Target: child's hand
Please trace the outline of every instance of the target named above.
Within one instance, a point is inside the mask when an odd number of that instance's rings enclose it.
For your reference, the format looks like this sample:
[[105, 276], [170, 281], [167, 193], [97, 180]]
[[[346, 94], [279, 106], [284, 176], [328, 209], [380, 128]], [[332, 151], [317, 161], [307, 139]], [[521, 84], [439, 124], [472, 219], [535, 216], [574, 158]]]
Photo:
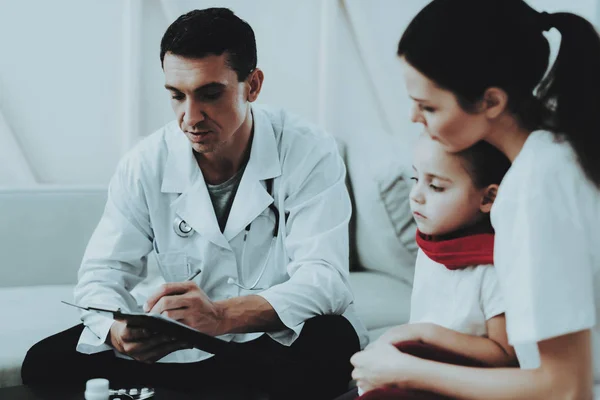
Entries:
[[396, 326], [385, 332], [376, 342], [380, 342], [394, 345], [401, 342], [408, 341], [416, 341], [427, 342], [427, 338], [433, 335], [437, 325], [429, 323], [416, 323], [414, 324], [408, 324]]
[[412, 366], [420, 361], [418, 358], [403, 353], [397, 350], [393, 345], [383, 342], [375, 341], [362, 351], [355, 354], [350, 361], [354, 367], [352, 376], [361, 392], [366, 392], [381, 387], [393, 385], [399, 387], [406, 387], [410, 379], [410, 375], [414, 370]]

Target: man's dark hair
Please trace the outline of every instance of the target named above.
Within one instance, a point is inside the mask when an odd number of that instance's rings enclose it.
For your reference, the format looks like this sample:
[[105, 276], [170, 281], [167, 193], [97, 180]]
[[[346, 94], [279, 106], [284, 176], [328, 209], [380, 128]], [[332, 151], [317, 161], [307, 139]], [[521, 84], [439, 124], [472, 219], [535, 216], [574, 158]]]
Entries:
[[164, 57], [167, 52], [180, 56], [190, 58], [201, 58], [211, 55], [221, 55], [226, 52], [228, 65], [236, 72], [240, 82], [246, 79], [251, 72], [256, 68], [257, 58], [255, 35], [249, 24], [235, 15], [232, 11], [226, 8], [209, 8], [201, 10], [193, 10], [181, 16], [168, 27], [161, 41], [160, 57], [161, 63], [164, 67]]

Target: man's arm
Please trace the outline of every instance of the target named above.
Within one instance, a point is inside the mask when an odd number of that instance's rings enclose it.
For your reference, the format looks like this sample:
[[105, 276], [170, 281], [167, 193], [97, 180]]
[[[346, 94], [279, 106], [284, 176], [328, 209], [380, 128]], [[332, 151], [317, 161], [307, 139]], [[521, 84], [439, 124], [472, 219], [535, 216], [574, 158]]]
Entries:
[[224, 333], [266, 332], [271, 332], [285, 329], [285, 325], [283, 324], [275, 310], [270, 303], [260, 296], [256, 295], [251, 295], [215, 302], [220, 311], [220, 330]]
[[271, 304], [286, 327], [299, 333], [305, 321], [318, 315], [342, 315], [353, 300], [353, 296], [348, 283], [349, 268], [348, 264], [349, 252], [348, 226], [352, 210], [349, 196], [346, 185], [346, 171], [335, 140], [331, 137], [322, 137], [314, 140], [306, 151], [298, 151], [295, 156], [300, 159], [293, 160], [290, 155], [282, 171], [288, 176], [282, 177], [285, 202], [282, 209], [289, 215], [286, 225], [285, 252], [289, 261], [285, 261], [289, 280], [263, 291], [258, 294]]
[[[131, 159], [124, 159], [119, 165], [109, 185], [107, 203], [103, 214], [87, 246], [78, 274], [78, 281], [74, 291], [75, 302], [86, 305], [93, 304], [107, 305], [129, 310], [137, 309], [137, 304], [128, 289], [134, 287], [144, 279], [146, 266], [145, 261], [152, 248], [150, 223], [141, 187], [132, 170]], [[105, 350], [109, 348], [105, 343], [114, 320], [110, 319], [93, 312], [83, 312], [82, 321], [93, 333], [85, 342], [83, 351], [90, 353]]]
[[209, 335], [217, 336], [229, 333], [267, 332], [282, 330], [286, 327], [281, 321], [273, 307], [263, 297], [256, 295], [243, 296], [214, 302], [193, 282], [164, 283], [160, 289], [149, 298], [144, 306], [145, 310], [151, 313], [157, 313], [185, 324]]

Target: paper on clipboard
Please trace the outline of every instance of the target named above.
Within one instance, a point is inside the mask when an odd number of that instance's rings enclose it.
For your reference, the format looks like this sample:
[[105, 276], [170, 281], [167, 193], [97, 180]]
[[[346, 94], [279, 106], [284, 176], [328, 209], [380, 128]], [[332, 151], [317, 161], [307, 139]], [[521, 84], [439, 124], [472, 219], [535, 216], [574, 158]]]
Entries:
[[212, 354], [217, 354], [231, 351], [235, 344], [206, 334], [177, 321], [158, 314], [151, 314], [135, 312], [124, 312], [119, 308], [115, 308], [100, 306], [84, 306], [78, 305], [64, 301], [60, 301], [64, 304], [84, 310], [98, 313], [118, 321], [123, 321], [132, 326], [145, 328], [157, 333], [161, 333], [181, 340], [196, 348]]

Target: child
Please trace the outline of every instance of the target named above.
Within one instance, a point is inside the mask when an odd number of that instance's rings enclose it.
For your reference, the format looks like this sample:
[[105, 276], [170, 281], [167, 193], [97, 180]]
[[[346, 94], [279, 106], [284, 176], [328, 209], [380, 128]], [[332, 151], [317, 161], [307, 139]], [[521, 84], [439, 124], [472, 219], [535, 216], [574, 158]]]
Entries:
[[[417, 257], [411, 304], [410, 323], [390, 329], [379, 340], [396, 346], [403, 352], [439, 361], [464, 365], [472, 361], [472, 365], [492, 367], [513, 367], [518, 365], [513, 348], [508, 344], [504, 315], [504, 307], [493, 264], [493, 250], [494, 236], [489, 215], [499, 184], [510, 165], [509, 160], [498, 150], [486, 142], [481, 142], [461, 153], [453, 154], [446, 152], [441, 145], [423, 133], [416, 143], [414, 163], [415, 183], [410, 194], [410, 205], [418, 227], [417, 242], [420, 248]], [[396, 398], [401, 399], [424, 398], [422, 394], [385, 389], [364, 394], [361, 399]], [[361, 377], [357, 375], [359, 390], [370, 389], [361, 387]]]

